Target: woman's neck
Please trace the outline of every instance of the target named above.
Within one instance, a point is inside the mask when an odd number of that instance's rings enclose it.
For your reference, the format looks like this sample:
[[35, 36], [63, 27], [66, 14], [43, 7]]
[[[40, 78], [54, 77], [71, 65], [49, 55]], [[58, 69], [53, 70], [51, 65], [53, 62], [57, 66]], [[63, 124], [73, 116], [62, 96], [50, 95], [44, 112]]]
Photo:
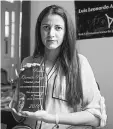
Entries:
[[45, 64], [47, 62], [54, 64], [54, 63], [56, 60], [59, 54], [59, 49], [51, 50], [47, 50], [49, 49], [45, 50], [45, 58], [44, 56], [45, 60]]
[[46, 71], [47, 75], [49, 75], [49, 74], [53, 69], [55, 65], [56, 67], [56, 62], [59, 54], [59, 50], [55, 50], [57, 49], [53, 50], [47, 50], [45, 51], [45, 55], [44, 59]]

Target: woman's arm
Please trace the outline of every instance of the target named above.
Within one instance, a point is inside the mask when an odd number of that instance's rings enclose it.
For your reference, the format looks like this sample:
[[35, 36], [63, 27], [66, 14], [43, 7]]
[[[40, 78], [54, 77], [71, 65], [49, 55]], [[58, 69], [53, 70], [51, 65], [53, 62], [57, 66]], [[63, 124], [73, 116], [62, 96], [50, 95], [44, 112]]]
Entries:
[[[95, 127], [99, 126], [99, 118], [96, 117], [89, 112], [87, 111], [83, 111], [74, 113], [61, 114], [57, 114], [58, 119], [58, 123], [57, 124], [62, 124], [75, 126], [78, 125], [88, 125], [95, 126]], [[24, 111], [20, 113], [24, 116], [29, 117], [30, 117], [30, 118], [39, 120], [43, 121], [47, 123], [52, 123], [56, 124], [56, 116], [55, 114], [50, 114], [45, 111], [41, 111], [33, 112]]]
[[[96, 119], [94, 120], [99, 119], [99, 127], [104, 127], [106, 124], [107, 117], [106, 112], [105, 100], [103, 96], [101, 96], [100, 92], [97, 85], [96, 80], [94, 76], [94, 74], [90, 65], [87, 59], [87, 58], [82, 55], [79, 55], [80, 59], [81, 73], [81, 78], [82, 84], [83, 96], [82, 111], [87, 111], [93, 115]], [[94, 121], [93, 121], [94, 123], [96, 122]]]
[[95, 127], [99, 126], [99, 118], [96, 117], [89, 112], [87, 111], [82, 111], [80, 112], [72, 113], [64, 114], [60, 114], [58, 115], [59, 119], [59, 124], [63, 124], [74, 125], [88, 125], [95, 126]]

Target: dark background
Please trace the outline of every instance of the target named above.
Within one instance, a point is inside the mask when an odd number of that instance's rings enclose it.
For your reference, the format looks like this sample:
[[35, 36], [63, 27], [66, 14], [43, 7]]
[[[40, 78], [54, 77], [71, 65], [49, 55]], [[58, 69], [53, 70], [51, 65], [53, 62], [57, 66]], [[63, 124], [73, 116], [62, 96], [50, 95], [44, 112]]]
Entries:
[[[109, 37], [113, 36], [113, 1], [75, 1], [75, 7], [77, 27], [77, 39], [87, 39], [94, 38]], [[91, 11], [92, 8], [100, 7], [104, 7], [104, 8], [108, 7], [109, 5], [109, 8], [107, 9], [103, 9], [96, 11], [98, 10], [94, 11]], [[110, 28], [108, 28], [108, 23], [107, 18], [105, 14], [106, 14], [112, 19], [108, 22], [111, 22]], [[88, 8], [90, 8], [90, 11], [88, 11]], [[81, 11], [82, 9], [82, 13]]]

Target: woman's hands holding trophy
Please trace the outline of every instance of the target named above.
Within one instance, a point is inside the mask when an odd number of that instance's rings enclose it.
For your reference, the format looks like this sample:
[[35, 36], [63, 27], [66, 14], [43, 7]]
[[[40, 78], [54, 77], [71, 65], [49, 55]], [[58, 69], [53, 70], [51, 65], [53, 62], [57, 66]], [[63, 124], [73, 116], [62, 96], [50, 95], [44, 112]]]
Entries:
[[43, 121], [47, 123], [52, 123], [50, 122], [55, 121], [55, 115], [51, 114], [50, 115], [47, 111], [41, 110], [39, 110], [35, 112], [23, 111], [17, 113], [17, 114], [24, 117], [28, 117], [33, 119]]

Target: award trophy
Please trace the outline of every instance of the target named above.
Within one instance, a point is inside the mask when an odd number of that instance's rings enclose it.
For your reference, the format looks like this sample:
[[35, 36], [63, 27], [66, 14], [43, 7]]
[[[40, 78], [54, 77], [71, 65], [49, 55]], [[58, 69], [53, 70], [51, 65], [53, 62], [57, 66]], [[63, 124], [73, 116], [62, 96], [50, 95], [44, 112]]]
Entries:
[[42, 110], [45, 109], [46, 90], [46, 81], [44, 69], [44, 66], [39, 64], [34, 63], [33, 65], [32, 63], [30, 67], [25, 67], [20, 70], [20, 73], [18, 78], [17, 99], [17, 103], [15, 109], [18, 111], [16, 112], [23, 111], [29, 111], [34, 112], [38, 110]]

